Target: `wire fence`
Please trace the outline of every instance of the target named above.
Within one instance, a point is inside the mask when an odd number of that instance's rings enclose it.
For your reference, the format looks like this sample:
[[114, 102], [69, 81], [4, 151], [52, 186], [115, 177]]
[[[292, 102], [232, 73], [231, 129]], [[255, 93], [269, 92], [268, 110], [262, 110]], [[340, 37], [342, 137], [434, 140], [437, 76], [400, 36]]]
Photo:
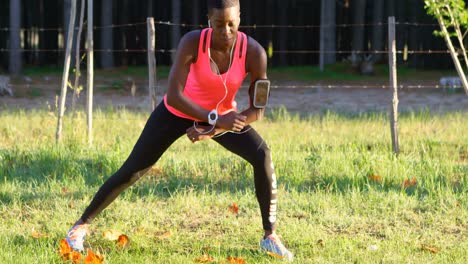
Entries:
[[[387, 27], [389, 23], [363, 23], [359, 24], [316, 25], [281, 25], [277, 24], [265, 25], [243, 25], [239, 27], [253, 29], [265, 28], [276, 29], [276, 28], [295, 29], [325, 28], [330, 27], [342, 28], [359, 27]], [[333, 51], [321, 50], [278, 50], [272, 49], [271, 54], [370, 54], [388, 54], [390, 50], [337, 50]], [[305, 89], [310, 88], [323, 88], [327, 89], [342, 88], [358, 88], [362, 89], [375, 88], [387, 89], [392, 87], [389, 85], [327, 85], [315, 84], [313, 85], [272, 85], [272, 88]], [[57, 49], [44, 49], [36, 48], [18, 49], [0, 48], [0, 52], [5, 53], [15, 51], [27, 53], [60, 53], [64, 52], [65, 48]], [[101, 53], [147, 53], [149, 49], [93, 49], [94, 52]], [[449, 50], [405, 50], [396, 50], [396, 54], [450, 54]], [[146, 26], [148, 22], [139, 22], [137, 23], [114, 24], [105, 26], [96, 26], [92, 28], [96, 30]], [[26, 88], [42, 88], [56, 90], [50, 83], [27, 83], [25, 84], [10, 84], [9, 87]], [[199, 24], [176, 23], [169, 21], [160, 21], [154, 21], [155, 24], [165, 26], [172, 26], [198, 28], [205, 28], [207, 25]], [[408, 84], [398, 85], [399, 89], [447, 88], [447, 86], [436, 84], [432, 85]], [[396, 22], [396, 26], [427, 27], [440, 27], [435, 23], [403, 22]], [[60, 27], [43, 28], [37, 27], [21, 28], [20, 31], [33, 31], [37, 32], [52, 31], [64, 32], [64, 28]], [[113, 88], [118, 89], [123, 87], [121, 85], [95, 84], [95, 88]], [[154, 53], [175, 53], [177, 49], [155, 49]], [[134, 85], [147, 87], [148, 83], [134, 83]], [[0, 31], [11, 31], [11, 28], [3, 27]], [[83, 53], [87, 51], [84, 49], [79, 50]], [[453, 85], [450, 87], [462, 87], [457, 85]], [[457, 51], [459, 55], [464, 54], [460, 51]], [[161, 88], [159, 85], [153, 88]], [[74, 30], [78, 30], [77, 26]]]

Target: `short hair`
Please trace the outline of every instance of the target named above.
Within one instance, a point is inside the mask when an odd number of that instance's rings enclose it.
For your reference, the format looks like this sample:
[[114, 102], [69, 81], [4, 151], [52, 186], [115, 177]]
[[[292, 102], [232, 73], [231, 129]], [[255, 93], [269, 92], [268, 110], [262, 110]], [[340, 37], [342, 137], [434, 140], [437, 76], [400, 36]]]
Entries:
[[239, 0], [207, 0], [207, 2], [208, 10], [215, 9], [221, 9], [228, 8], [236, 6], [240, 6]]

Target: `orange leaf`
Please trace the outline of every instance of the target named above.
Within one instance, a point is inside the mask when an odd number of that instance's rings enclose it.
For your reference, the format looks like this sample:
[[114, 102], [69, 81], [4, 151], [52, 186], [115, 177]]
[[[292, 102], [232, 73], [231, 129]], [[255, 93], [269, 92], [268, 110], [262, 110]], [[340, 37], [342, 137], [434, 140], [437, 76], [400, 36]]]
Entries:
[[119, 236], [117, 240], [117, 242], [119, 245], [119, 246], [123, 248], [124, 247], [128, 244], [129, 240], [129, 238], [125, 235], [123, 234]]
[[382, 177], [378, 175], [372, 175], [368, 176], [368, 177], [370, 181], [375, 182], [381, 183], [382, 181]]
[[227, 259], [228, 263], [235, 264], [245, 264], [245, 260], [241, 258], [233, 257], [228, 257]]
[[118, 239], [121, 234], [122, 236], [121, 232], [120, 232], [113, 230], [107, 230], [103, 232], [103, 237], [108, 240], [113, 241], [119, 240]]
[[85, 258], [84, 260], [84, 264], [99, 264], [103, 263], [104, 259], [104, 258], [98, 251], [96, 254], [94, 253], [89, 249], [88, 250], [88, 254]]
[[201, 257], [194, 259], [195, 262], [200, 263], [208, 263], [213, 261], [213, 257], [210, 256], [206, 254], [202, 255]]
[[402, 185], [403, 187], [408, 188], [412, 186], [415, 186], [417, 183], [417, 181], [415, 177], [414, 176], [412, 180], [406, 179], [404, 181]]
[[62, 239], [60, 242], [59, 254], [60, 254], [63, 260], [71, 260], [73, 264], [81, 262], [82, 255], [78, 252], [72, 250], [68, 243], [65, 239]]
[[168, 232], [165, 232], [161, 234], [157, 234], [156, 237], [158, 239], [163, 239], [167, 238], [172, 235], [172, 232], [170, 231], [166, 231]]
[[433, 247], [425, 245], [422, 245], [421, 248], [423, 250], [429, 251], [433, 253], [437, 253], [441, 250], [440, 249]]
[[37, 231], [33, 228], [31, 232], [31, 236], [36, 239], [38, 239], [42, 237], [46, 237], [49, 235], [45, 233], [41, 233]]
[[234, 202], [230, 207], [229, 205], [229, 211], [233, 213], [234, 214], [238, 214], [239, 209], [238, 205]]

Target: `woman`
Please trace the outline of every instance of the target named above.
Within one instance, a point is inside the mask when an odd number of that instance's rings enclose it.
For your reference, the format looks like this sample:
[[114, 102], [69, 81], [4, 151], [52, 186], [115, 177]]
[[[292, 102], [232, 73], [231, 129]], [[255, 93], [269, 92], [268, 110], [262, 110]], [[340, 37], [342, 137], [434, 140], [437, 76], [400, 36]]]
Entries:
[[266, 79], [267, 58], [264, 49], [253, 39], [238, 31], [240, 20], [240, 6], [238, 0], [208, 0], [208, 16], [210, 28], [188, 32], [181, 40], [169, 77], [168, 90], [163, 102], [153, 112], [129, 157], [118, 171], [105, 182], [81, 217], [70, 230], [67, 237], [68, 244], [76, 250], [82, 251], [84, 238], [87, 232], [88, 225], [94, 217], [110, 204], [118, 195], [144, 175], [172, 143], [184, 134], [194, 143], [201, 140], [212, 139], [227, 149], [243, 158], [253, 165], [256, 194], [260, 206], [264, 233], [260, 243], [261, 249], [275, 256], [291, 260], [293, 256], [280, 241], [275, 232], [277, 197], [276, 178], [269, 148], [263, 140], [249, 124], [257, 120], [263, 113], [263, 109], [257, 109], [252, 105], [241, 113], [236, 112], [234, 98], [247, 74], [251, 74], [251, 84], [249, 94], [252, 102], [254, 85], [257, 80]]

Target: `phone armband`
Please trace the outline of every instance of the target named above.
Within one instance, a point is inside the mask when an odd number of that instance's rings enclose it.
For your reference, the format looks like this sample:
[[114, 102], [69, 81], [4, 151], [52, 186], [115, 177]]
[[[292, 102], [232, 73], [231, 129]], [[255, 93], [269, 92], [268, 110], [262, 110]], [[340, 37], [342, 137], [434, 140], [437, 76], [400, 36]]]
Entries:
[[253, 101], [253, 106], [256, 108], [261, 108], [259, 109], [266, 108], [268, 102], [270, 90], [270, 81], [267, 79], [260, 79], [255, 82], [254, 86]]

